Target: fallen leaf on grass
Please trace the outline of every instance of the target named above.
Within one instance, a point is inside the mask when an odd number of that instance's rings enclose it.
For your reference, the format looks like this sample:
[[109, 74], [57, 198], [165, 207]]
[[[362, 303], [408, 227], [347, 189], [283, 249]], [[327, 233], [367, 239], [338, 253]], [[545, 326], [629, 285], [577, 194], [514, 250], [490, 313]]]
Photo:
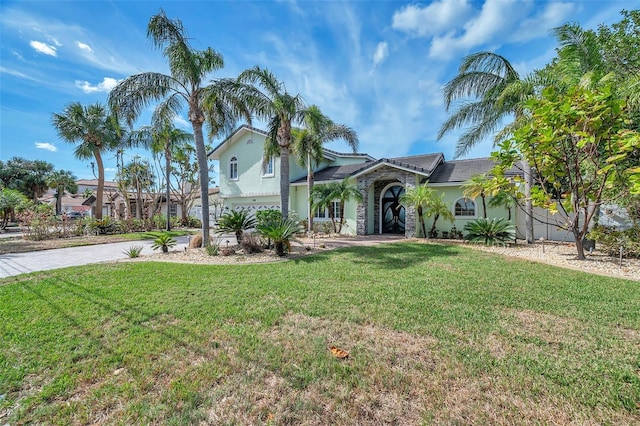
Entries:
[[329, 349], [334, 356], [339, 359], [344, 359], [348, 358], [349, 354], [347, 351], [334, 347], [336, 346], [331, 346]]

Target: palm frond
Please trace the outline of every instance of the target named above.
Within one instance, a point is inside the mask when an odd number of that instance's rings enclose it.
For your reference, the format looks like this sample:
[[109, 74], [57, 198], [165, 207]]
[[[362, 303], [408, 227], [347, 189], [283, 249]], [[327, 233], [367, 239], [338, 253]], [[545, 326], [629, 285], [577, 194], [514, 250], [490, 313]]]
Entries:
[[170, 93], [174, 92], [181, 96], [185, 101], [188, 101], [188, 90], [184, 85], [174, 78], [164, 74], [152, 72], [133, 75], [120, 82], [110, 93], [108, 101], [109, 105], [117, 116], [125, 120], [130, 124], [137, 119], [144, 109], [151, 104], [164, 98]]

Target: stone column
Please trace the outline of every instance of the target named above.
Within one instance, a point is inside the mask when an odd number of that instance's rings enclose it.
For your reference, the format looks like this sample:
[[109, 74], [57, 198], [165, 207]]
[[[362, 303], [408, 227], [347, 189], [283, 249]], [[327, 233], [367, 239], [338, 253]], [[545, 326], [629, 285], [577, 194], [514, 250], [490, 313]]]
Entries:
[[357, 185], [358, 189], [362, 195], [363, 199], [357, 206], [356, 231], [356, 235], [366, 235], [368, 218], [368, 194], [366, 182], [366, 178], [360, 178]]
[[[416, 235], [416, 211], [414, 206], [407, 206], [405, 209], [405, 238], [411, 238]], [[405, 192], [410, 190], [415, 187], [415, 176], [409, 173], [405, 173], [404, 180], [405, 188]]]

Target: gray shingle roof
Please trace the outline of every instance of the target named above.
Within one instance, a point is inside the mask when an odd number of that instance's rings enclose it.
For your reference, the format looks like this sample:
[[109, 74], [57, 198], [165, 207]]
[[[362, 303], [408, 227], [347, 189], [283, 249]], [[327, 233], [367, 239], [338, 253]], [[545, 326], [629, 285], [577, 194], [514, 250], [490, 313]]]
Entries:
[[[378, 162], [366, 162], [366, 163], [347, 165], [327, 167], [314, 173], [314, 180], [320, 182], [334, 180], [341, 180], [358, 172], [369, 167], [371, 165]], [[306, 183], [307, 176], [305, 176], [292, 182], [293, 183]]]
[[[438, 166], [429, 179], [429, 183], [459, 183], [467, 181], [474, 175], [486, 173], [488, 174], [496, 164], [489, 158], [479, 158], [477, 159], [459, 160], [443, 162]], [[521, 168], [517, 165], [507, 172], [507, 176], [522, 175]]]

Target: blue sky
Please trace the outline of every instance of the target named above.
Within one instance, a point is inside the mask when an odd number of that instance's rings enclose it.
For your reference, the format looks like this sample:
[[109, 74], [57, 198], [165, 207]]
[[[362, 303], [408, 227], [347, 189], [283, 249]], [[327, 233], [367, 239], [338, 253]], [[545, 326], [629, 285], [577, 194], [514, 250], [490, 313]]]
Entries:
[[[106, 101], [110, 88], [130, 74], [147, 71], [169, 72], [160, 51], [153, 48], [145, 36], [148, 19], [162, 7], [170, 18], [181, 18], [196, 49], [212, 47], [224, 55], [225, 68], [210, 77], [235, 77], [243, 70], [257, 65], [272, 70], [292, 93], [300, 93], [309, 104], [317, 104], [332, 120], [351, 126], [359, 133], [361, 150], [377, 158], [437, 152], [452, 160], [457, 134], [452, 134], [437, 142], [436, 135], [446, 116], [442, 99], [441, 87], [455, 75], [461, 59], [468, 54], [486, 49], [506, 56], [523, 75], [543, 66], [553, 57], [556, 44], [549, 30], [571, 20], [589, 28], [620, 21], [620, 9], [638, 9], [640, 0], [611, 1], [603, 0], [561, 1], [531, 0], [441, 0], [429, 2], [337, 1], [325, 2], [285, 1], [192, 2], [184, 1], [0, 1], [0, 159], [6, 160], [14, 156], [50, 161], [58, 169], [70, 170], [79, 178], [94, 178], [89, 163], [73, 158], [73, 146], [60, 140], [51, 124], [51, 113], [62, 111], [69, 102], [88, 104]], [[473, 150], [467, 157], [489, 156], [493, 141], [488, 140]], [[107, 153], [105, 160], [108, 180], [115, 175], [115, 156]], [[190, 130], [186, 115], [175, 120], [178, 126]], [[346, 149], [338, 142], [328, 147], [338, 150]]]

